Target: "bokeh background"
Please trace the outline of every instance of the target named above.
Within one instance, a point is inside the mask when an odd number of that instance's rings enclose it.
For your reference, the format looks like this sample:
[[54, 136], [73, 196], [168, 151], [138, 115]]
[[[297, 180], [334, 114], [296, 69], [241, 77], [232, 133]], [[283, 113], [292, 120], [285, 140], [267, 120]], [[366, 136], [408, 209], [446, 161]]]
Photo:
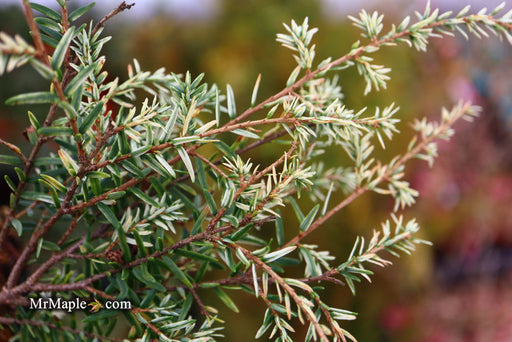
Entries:
[[[416, 205], [403, 213], [408, 217], [417, 217], [422, 226], [421, 237], [434, 242], [433, 247], [421, 246], [413, 256], [404, 256], [386, 269], [376, 269], [372, 284], [360, 283], [355, 298], [345, 286], [327, 289], [328, 302], [359, 313], [358, 319], [343, 326], [361, 341], [370, 342], [398, 341], [429, 342], [512, 341], [512, 144], [512, 58], [510, 46], [494, 38], [482, 40], [473, 38], [468, 42], [459, 36], [454, 38], [434, 39], [427, 53], [420, 53], [405, 46], [384, 49], [375, 56], [376, 61], [392, 68], [392, 80], [386, 90], [363, 96], [364, 83], [354, 70], [342, 71], [340, 78], [347, 106], [354, 109], [389, 105], [392, 101], [400, 105], [401, 131], [385, 150], [376, 151], [379, 158], [386, 160], [399, 153], [410, 138], [408, 123], [415, 117], [425, 116], [435, 118], [442, 106], [450, 107], [460, 99], [469, 100], [483, 107], [482, 116], [473, 123], [461, 123], [456, 126], [457, 134], [451, 142], [440, 144], [440, 156], [432, 169], [420, 162], [409, 164], [408, 178], [421, 195]], [[109, 21], [105, 33], [114, 37], [104, 50], [110, 77], [126, 77], [126, 65], [136, 57], [144, 69], [153, 70], [163, 66], [168, 70], [180, 73], [190, 70], [193, 76], [205, 71], [207, 83], [218, 83], [222, 89], [228, 81], [236, 91], [238, 108], [247, 107], [256, 75], [262, 73], [261, 99], [282, 88], [294, 66], [290, 53], [274, 41], [275, 34], [282, 31], [282, 23], [309, 17], [311, 25], [321, 28], [315, 39], [318, 59], [344, 55], [361, 33], [345, 18], [349, 14], [355, 15], [363, 6], [368, 12], [377, 9], [386, 15], [385, 24], [400, 22], [403, 17], [425, 6], [425, 1], [249, 0], [183, 0], [164, 1], [134, 0], [137, 4], [132, 10]], [[387, 216], [393, 205], [386, 197], [367, 194], [331, 219], [326, 227], [307, 240], [332, 251], [340, 262], [346, 258], [356, 235], [369, 235]], [[26, 144], [22, 134], [27, 124], [26, 107], [5, 107], [5, 99], [24, 91], [41, 90], [44, 86], [39, 77], [26, 68], [0, 78], [0, 138], [19, 144]], [[251, 341], [262, 319], [264, 307], [242, 293], [237, 299], [247, 301], [240, 305], [241, 313], [222, 312], [221, 316], [227, 321], [226, 341]], [[0, 30], [30, 38], [18, 2], [9, 0], [0, 0]], [[444, 10], [458, 10], [471, 3], [475, 11], [486, 6], [492, 10], [500, 1], [438, 0], [431, 4]], [[119, 1], [101, 0], [88, 19], [99, 18], [118, 5]], [[260, 151], [250, 157], [265, 162], [268, 152]], [[344, 163], [347, 159], [340, 155], [329, 159], [332, 165]], [[70, 0], [70, 7], [77, 7], [85, 1]], [[2, 201], [9, 194], [2, 183], [1, 192]], [[43, 116], [45, 108], [35, 109], [36, 115]], [[53, 1], [39, 1], [47, 5]]]

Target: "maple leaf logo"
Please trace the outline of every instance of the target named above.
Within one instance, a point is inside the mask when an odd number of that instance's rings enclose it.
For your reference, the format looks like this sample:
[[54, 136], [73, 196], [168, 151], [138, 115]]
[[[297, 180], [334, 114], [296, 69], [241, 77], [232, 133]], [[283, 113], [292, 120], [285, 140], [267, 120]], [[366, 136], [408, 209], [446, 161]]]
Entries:
[[103, 305], [96, 300], [95, 301], [88, 304], [91, 308], [90, 307], [90, 312], [95, 313], [99, 311], [101, 307], [102, 309], [103, 307]]

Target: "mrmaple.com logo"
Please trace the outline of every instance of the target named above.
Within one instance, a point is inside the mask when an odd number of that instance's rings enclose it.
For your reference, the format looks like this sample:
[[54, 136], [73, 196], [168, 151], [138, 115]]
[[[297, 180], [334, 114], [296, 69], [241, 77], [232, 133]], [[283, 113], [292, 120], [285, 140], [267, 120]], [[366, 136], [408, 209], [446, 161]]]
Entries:
[[32, 310], [57, 310], [71, 312], [75, 310], [86, 310], [89, 305], [89, 312], [97, 312], [103, 308], [110, 310], [128, 310], [132, 309], [132, 305], [130, 301], [107, 300], [102, 304], [97, 300], [89, 301], [79, 298], [68, 300], [61, 298], [29, 298], [29, 308]]

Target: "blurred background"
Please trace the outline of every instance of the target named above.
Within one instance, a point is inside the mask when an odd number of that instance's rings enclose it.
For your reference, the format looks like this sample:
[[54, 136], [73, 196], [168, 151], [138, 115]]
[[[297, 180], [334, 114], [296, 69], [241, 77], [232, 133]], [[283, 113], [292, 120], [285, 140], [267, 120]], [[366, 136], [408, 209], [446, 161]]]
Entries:
[[[376, 269], [372, 284], [359, 283], [357, 296], [353, 297], [347, 287], [338, 287], [325, 290], [326, 301], [345, 309], [359, 312], [358, 319], [343, 326], [361, 341], [370, 342], [398, 341], [429, 342], [512, 341], [512, 153], [512, 58], [510, 46], [494, 38], [481, 40], [472, 38], [469, 42], [458, 36], [454, 38], [434, 39], [427, 53], [419, 53], [405, 46], [384, 49], [375, 56], [376, 63], [392, 67], [391, 80], [386, 90], [363, 96], [364, 83], [354, 70], [343, 71], [340, 75], [346, 105], [357, 110], [367, 106], [385, 106], [395, 102], [400, 105], [401, 132], [384, 150], [377, 150], [377, 157], [386, 160], [399, 153], [411, 137], [408, 124], [413, 118], [424, 116], [436, 118], [442, 106], [451, 107], [461, 98], [484, 107], [481, 117], [471, 124], [466, 122], [456, 125], [456, 137], [449, 143], [440, 143], [439, 156], [432, 170], [423, 162], [410, 163], [407, 177], [421, 195], [416, 205], [404, 211], [405, 217], [416, 217], [422, 226], [421, 237], [434, 243], [433, 247], [421, 246], [414, 255], [393, 259], [394, 265], [384, 270]], [[136, 57], [144, 69], [153, 70], [163, 66], [177, 74], [190, 70], [193, 76], [205, 71], [207, 83], [217, 83], [223, 89], [228, 81], [236, 91], [238, 109], [247, 107], [257, 74], [262, 73], [261, 99], [282, 89], [294, 65], [291, 53], [274, 42], [275, 34], [283, 31], [281, 23], [309, 17], [311, 26], [321, 28], [315, 39], [318, 62], [328, 56], [339, 57], [347, 52], [360, 33], [346, 18], [347, 14], [355, 15], [363, 6], [368, 12], [377, 9], [384, 14], [387, 27], [426, 5], [424, 1], [406, 1], [268, 0], [184, 0], [162, 1], [134, 0], [136, 7], [110, 20], [105, 33], [114, 37], [104, 50], [111, 77], [126, 77], [126, 65]], [[306, 241], [331, 250], [339, 263], [346, 259], [357, 234], [368, 236], [387, 216], [393, 205], [387, 198], [367, 193], [328, 222], [327, 226]], [[5, 99], [24, 91], [45, 89], [41, 78], [26, 68], [0, 78], [0, 138], [18, 144], [27, 144], [21, 133], [28, 124], [25, 107], [5, 107]], [[264, 308], [243, 293], [236, 299], [249, 301], [240, 305], [241, 313], [222, 312], [221, 317], [228, 322], [237, 322], [226, 327], [226, 341], [251, 341], [262, 320]], [[0, 30], [11, 34], [18, 33], [28, 40], [27, 28], [17, 1], [2, 0], [0, 4]], [[501, 1], [440, 0], [431, 2], [433, 7], [457, 11], [469, 3], [475, 11], [485, 6], [492, 10]], [[101, 0], [88, 19], [99, 18], [117, 6], [120, 1]], [[332, 166], [346, 161], [344, 156], [329, 159]], [[9, 196], [1, 178], [2, 201]], [[70, 0], [69, 5], [76, 8], [85, 1]], [[251, 159], [264, 160], [270, 156], [254, 154]], [[46, 114], [42, 108], [33, 112], [41, 118]], [[53, 1], [38, 1], [47, 6]]]

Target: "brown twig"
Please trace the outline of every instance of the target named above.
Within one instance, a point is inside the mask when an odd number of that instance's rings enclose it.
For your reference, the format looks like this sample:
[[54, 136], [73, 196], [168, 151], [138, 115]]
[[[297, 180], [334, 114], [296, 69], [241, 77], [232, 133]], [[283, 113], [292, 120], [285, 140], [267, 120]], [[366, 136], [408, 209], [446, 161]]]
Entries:
[[91, 286], [88, 286], [84, 288], [87, 292], [93, 293], [105, 299], [110, 300], [116, 300], [116, 298], [115, 297], [110, 295]]
[[[18, 295], [30, 291], [71, 291], [84, 288], [86, 286], [88, 286], [96, 281], [120, 272], [125, 269], [132, 268], [148, 261], [153, 258], [158, 258], [163, 256], [175, 249], [181, 248], [193, 242], [204, 240], [210, 235], [205, 232], [202, 232], [182, 240], [181, 240], [170, 246], [168, 246], [161, 251], [155, 252], [150, 254], [145, 257], [137, 259], [123, 265], [118, 268], [103, 272], [71, 284], [29, 284], [25, 282], [13, 288], [9, 289], [4, 288], [2, 292], [0, 292], [0, 304], [8, 296]], [[229, 225], [216, 229], [216, 234], [224, 231], [233, 229], [233, 225]], [[61, 254], [60, 259], [64, 258]]]
[[195, 301], [199, 308], [202, 315], [206, 317], [210, 317], [211, 315], [201, 300], [194, 287], [190, 288], [188, 288], [194, 298]]
[[[82, 245], [87, 237], [83, 236], [80, 240], [76, 242], [64, 251], [57, 253], [52, 255], [52, 257], [37, 268], [24, 283], [29, 287], [37, 281], [43, 276], [46, 271], [62, 260], [68, 257], [71, 258], [73, 254], [72, 253]], [[110, 225], [103, 225], [97, 230], [92, 234], [92, 239], [101, 236], [104, 232]]]
[[[234, 250], [238, 249], [244, 254], [246, 258], [254, 263], [258, 267], [264, 270], [269, 276], [273, 278], [275, 282], [281, 286], [285, 291], [293, 300], [297, 306], [298, 310], [303, 311], [307, 318], [310, 323], [314, 326], [317, 333], [321, 341], [327, 342], [329, 341], [322, 328], [310, 308], [303, 301], [292, 287], [286, 283], [284, 279], [275, 272], [270, 266], [265, 263], [259, 258], [251, 253], [251, 252], [240, 245], [224, 241], [221, 239], [215, 239], [219, 242], [224, 244]], [[287, 310], [291, 310], [288, 307]]]
[[94, 26], [92, 35], [96, 34], [100, 28], [104, 27], [104, 26], [106, 22], [118, 14], [126, 10], [128, 10], [135, 6], [135, 3], [129, 4], [127, 4], [125, 0], [120, 5], [105, 16]]
[[[236, 151], [237, 154], [242, 154], [248, 151], [270, 142], [287, 134], [288, 132], [284, 129], [269, 135], [246, 146]], [[297, 126], [292, 126], [291, 129], [295, 128]]]
[[24, 14], [28, 25], [29, 25], [36, 48], [38, 57], [44, 64], [48, 63], [46, 51], [44, 44], [41, 38], [39, 29], [36, 23], [28, 0], [23, 0], [23, 4]]
[[228, 177], [219, 167], [202, 155], [196, 152], [194, 152], [190, 154], [198, 158], [208, 165], [220, 175], [224, 178], [227, 179]]
[[65, 232], [61, 237], [57, 243], [57, 245], [61, 245], [66, 241], [69, 236], [74, 230], [78, 224], [78, 220], [80, 219], [81, 215], [81, 213], [79, 212], [74, 215], [73, 219], [69, 225], [68, 229]]
[[340, 338], [342, 342], [346, 342], [346, 340], [345, 336], [339, 326], [334, 320], [332, 316], [328, 310], [327, 310], [318, 296], [313, 296], [314, 299], [317, 305], [317, 307], [319, 307], [330, 326], [332, 331], [334, 331], [336, 336]]
[[21, 253], [13, 267], [7, 281], [5, 286], [8, 288], [13, 287], [16, 281], [18, 280], [22, 270], [30, 255], [35, 249], [40, 238], [42, 238], [66, 212], [65, 211], [75, 192], [78, 186], [77, 182], [78, 181], [74, 180], [66, 195], [65, 199], [62, 201], [61, 206], [49, 220], [43, 225], [41, 229], [34, 231], [30, 237], [29, 241]]

